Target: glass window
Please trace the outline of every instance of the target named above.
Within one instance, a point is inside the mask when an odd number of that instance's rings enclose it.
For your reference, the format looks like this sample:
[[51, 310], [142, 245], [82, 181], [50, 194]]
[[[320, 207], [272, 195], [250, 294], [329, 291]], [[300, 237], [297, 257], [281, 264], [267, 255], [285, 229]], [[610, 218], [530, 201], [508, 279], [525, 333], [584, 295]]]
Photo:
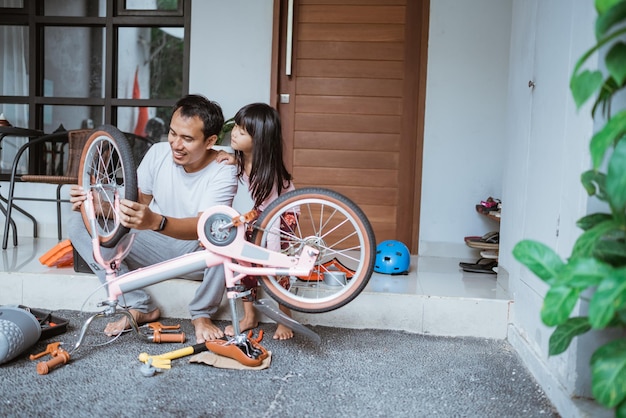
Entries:
[[44, 73], [43, 96], [48, 97], [95, 97], [100, 98], [104, 97], [103, 84], [103, 50], [104, 28], [80, 27], [58, 27], [46, 27], [44, 31]]
[[[191, 17], [183, 15], [191, 10], [191, 0], [0, 0], [0, 111], [13, 126], [51, 133], [61, 126], [66, 129], [90, 128], [109, 123], [126, 132], [142, 131], [153, 140], [166, 140], [171, 108], [180, 97], [188, 93], [189, 37], [185, 35]], [[12, 165], [14, 151], [29, 139], [5, 137], [0, 150], [0, 180], [7, 180], [7, 175], [2, 170]], [[27, 162], [23, 170], [34, 166]]]
[[[29, 44], [28, 27], [24, 26], [16, 26], [0, 25], [0, 67], [0, 95], [13, 96], [29, 96], [28, 85], [28, 58]], [[15, 123], [19, 126], [25, 123], [25, 119], [17, 120], [14, 118]]]
[[83, 17], [102, 17], [106, 15], [106, 0], [100, 0], [96, 1], [92, 0], [46, 0], [44, 3], [44, 16], [60, 16]]
[[131, 14], [132, 11], [151, 11], [163, 14], [178, 15], [182, 15], [182, 0], [119, 0], [122, 4], [120, 8], [120, 14]]
[[[13, 161], [18, 149], [29, 140], [24, 137], [7, 135], [0, 140], [0, 173], [7, 176], [10, 175]], [[24, 128], [28, 126], [28, 105], [6, 104], [0, 104], [0, 116], [5, 119], [7, 123], [14, 127]], [[20, 159], [21, 164], [18, 168], [18, 174], [25, 172], [27, 167], [27, 158]]]
[[28, 127], [28, 116], [29, 110], [26, 104], [22, 105], [16, 104], [5, 103], [0, 105], [0, 114], [5, 121], [4, 123], [8, 123], [10, 126], [23, 128]]
[[118, 73], [117, 98], [148, 99], [177, 99], [183, 95], [184, 28], [168, 28], [148, 27], [144, 28], [132, 27], [119, 28], [118, 45]]
[[24, 0], [0, 0], [0, 7], [7, 8], [23, 8], [24, 6]]
[[43, 105], [44, 125], [44, 132], [49, 133], [61, 128], [68, 130], [88, 128], [96, 127], [104, 123], [104, 112], [103, 107], [95, 106], [54, 105]]
[[160, 142], [167, 141], [167, 134], [171, 117], [172, 107], [119, 107], [117, 110], [118, 127], [123, 131], [132, 133], [148, 138], [154, 142]]

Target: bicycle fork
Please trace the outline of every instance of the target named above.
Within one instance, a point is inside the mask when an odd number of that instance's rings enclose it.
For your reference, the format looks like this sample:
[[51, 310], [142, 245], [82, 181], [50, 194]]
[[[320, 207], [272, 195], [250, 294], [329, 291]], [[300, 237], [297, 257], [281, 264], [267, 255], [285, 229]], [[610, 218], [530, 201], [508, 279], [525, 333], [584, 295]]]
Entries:
[[[254, 299], [253, 306], [264, 315], [313, 341], [319, 345], [321, 342], [321, 337], [316, 333], [283, 313], [273, 307], [272, 302], [266, 299]], [[251, 290], [241, 292], [243, 288], [237, 284], [241, 278], [246, 275], [244, 273], [234, 276], [233, 271], [230, 267], [229, 263], [225, 263], [225, 271], [227, 287], [227, 295], [231, 312], [232, 324], [235, 336], [240, 335], [240, 331], [237, 307], [236, 304], [237, 299], [240, 299], [251, 294]]]

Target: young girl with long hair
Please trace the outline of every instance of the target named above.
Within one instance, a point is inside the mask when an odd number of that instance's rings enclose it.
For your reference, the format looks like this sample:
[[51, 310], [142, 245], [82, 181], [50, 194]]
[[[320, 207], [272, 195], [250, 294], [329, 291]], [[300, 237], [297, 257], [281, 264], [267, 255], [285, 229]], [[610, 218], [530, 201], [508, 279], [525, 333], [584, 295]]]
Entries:
[[[253, 201], [253, 208], [260, 213], [273, 201], [282, 194], [295, 189], [292, 181], [292, 177], [285, 167], [283, 160], [283, 143], [279, 113], [269, 105], [262, 103], [255, 103], [244, 106], [237, 112], [234, 118], [235, 124], [231, 133], [231, 146], [235, 152], [234, 156], [221, 151], [218, 160], [238, 165], [237, 175], [241, 183], [247, 186]], [[244, 315], [239, 324], [241, 332], [257, 327], [258, 323], [252, 301], [255, 297], [258, 284], [256, 277], [247, 277], [242, 280], [242, 284], [247, 288], [252, 289], [253, 294], [250, 300], [243, 299]], [[293, 330], [279, 323], [273, 338], [282, 340], [293, 338]], [[291, 317], [291, 311], [286, 307], [279, 305], [280, 311]], [[234, 331], [232, 326], [226, 326], [225, 335], [233, 335]], [[286, 283], [280, 283], [288, 287], [288, 278], [285, 278]], [[277, 247], [272, 250], [281, 250]]]

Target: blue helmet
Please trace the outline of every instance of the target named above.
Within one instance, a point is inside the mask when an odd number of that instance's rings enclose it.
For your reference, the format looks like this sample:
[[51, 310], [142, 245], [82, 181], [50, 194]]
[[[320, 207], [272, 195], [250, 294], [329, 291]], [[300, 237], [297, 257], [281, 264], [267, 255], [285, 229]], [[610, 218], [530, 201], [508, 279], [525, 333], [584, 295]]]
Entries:
[[410, 252], [406, 245], [401, 242], [393, 240], [388, 240], [380, 243], [377, 247], [374, 271], [379, 273], [388, 274], [404, 274], [408, 272], [410, 263]]

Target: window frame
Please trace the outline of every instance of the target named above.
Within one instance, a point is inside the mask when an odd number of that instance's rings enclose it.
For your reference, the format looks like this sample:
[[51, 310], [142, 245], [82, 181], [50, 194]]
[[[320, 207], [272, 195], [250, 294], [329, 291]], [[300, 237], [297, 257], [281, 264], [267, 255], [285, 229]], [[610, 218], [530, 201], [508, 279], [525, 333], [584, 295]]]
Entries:
[[[166, 11], [142, 10], [124, 10], [124, 0], [106, 0], [106, 17], [44, 16], [44, 0], [25, 0], [22, 8], [0, 8], [0, 25], [19, 26], [28, 26], [28, 61], [29, 75], [27, 96], [10, 96], [0, 95], [0, 104], [27, 105], [29, 114], [28, 128], [42, 130], [44, 126], [44, 106], [56, 105], [92, 106], [103, 109], [103, 123], [117, 126], [117, 109], [121, 107], [172, 107], [179, 98], [163, 99], [139, 98], [117, 98], [118, 55], [117, 57], [118, 28], [127, 27], [184, 27], [182, 75], [182, 96], [189, 93], [190, 38], [191, 16], [191, 0], [179, 0], [178, 10]], [[104, 97], [88, 98], [44, 96], [44, 38], [45, 27], [97, 27], [104, 28], [105, 47], [103, 55], [105, 62], [103, 78]], [[0, 180], [7, 181], [9, 176], [0, 172]], [[28, 169], [33, 169], [31, 160]]]
[[[189, 75], [191, 24], [191, 0], [179, 0], [178, 10], [157, 11], [153, 10], [124, 10], [124, 0], [105, 0], [106, 15], [102, 17], [44, 16], [44, 0], [24, 0], [23, 7], [0, 7], [0, 25], [23, 26], [28, 27], [28, 57], [29, 75], [27, 96], [14, 96], [0, 95], [0, 107], [5, 104], [28, 106], [28, 126], [23, 127], [44, 131], [44, 107], [58, 105], [89, 106], [103, 109], [103, 123], [117, 126], [118, 108], [127, 107], [172, 107], [179, 98], [163, 99], [142, 98], [138, 99], [117, 98], [118, 50], [118, 29], [126, 27], [184, 27], [182, 74], [182, 96], [189, 94]], [[45, 28], [55, 26], [104, 28], [105, 48], [103, 54], [104, 64], [104, 97], [97, 98], [83, 97], [66, 97], [44, 96], [44, 64], [45, 60], [44, 41]], [[29, 172], [36, 172], [35, 162], [39, 159], [36, 154], [29, 156], [28, 166]], [[0, 181], [8, 181], [9, 174], [0, 172]]]
[[126, 9], [125, 4], [126, 0], [117, 0], [117, 14], [120, 16], [126, 15], [133, 16], [141, 15], [144, 16], [184, 16], [184, 0], [177, 0], [177, 10], [156, 10], [134, 9]]

